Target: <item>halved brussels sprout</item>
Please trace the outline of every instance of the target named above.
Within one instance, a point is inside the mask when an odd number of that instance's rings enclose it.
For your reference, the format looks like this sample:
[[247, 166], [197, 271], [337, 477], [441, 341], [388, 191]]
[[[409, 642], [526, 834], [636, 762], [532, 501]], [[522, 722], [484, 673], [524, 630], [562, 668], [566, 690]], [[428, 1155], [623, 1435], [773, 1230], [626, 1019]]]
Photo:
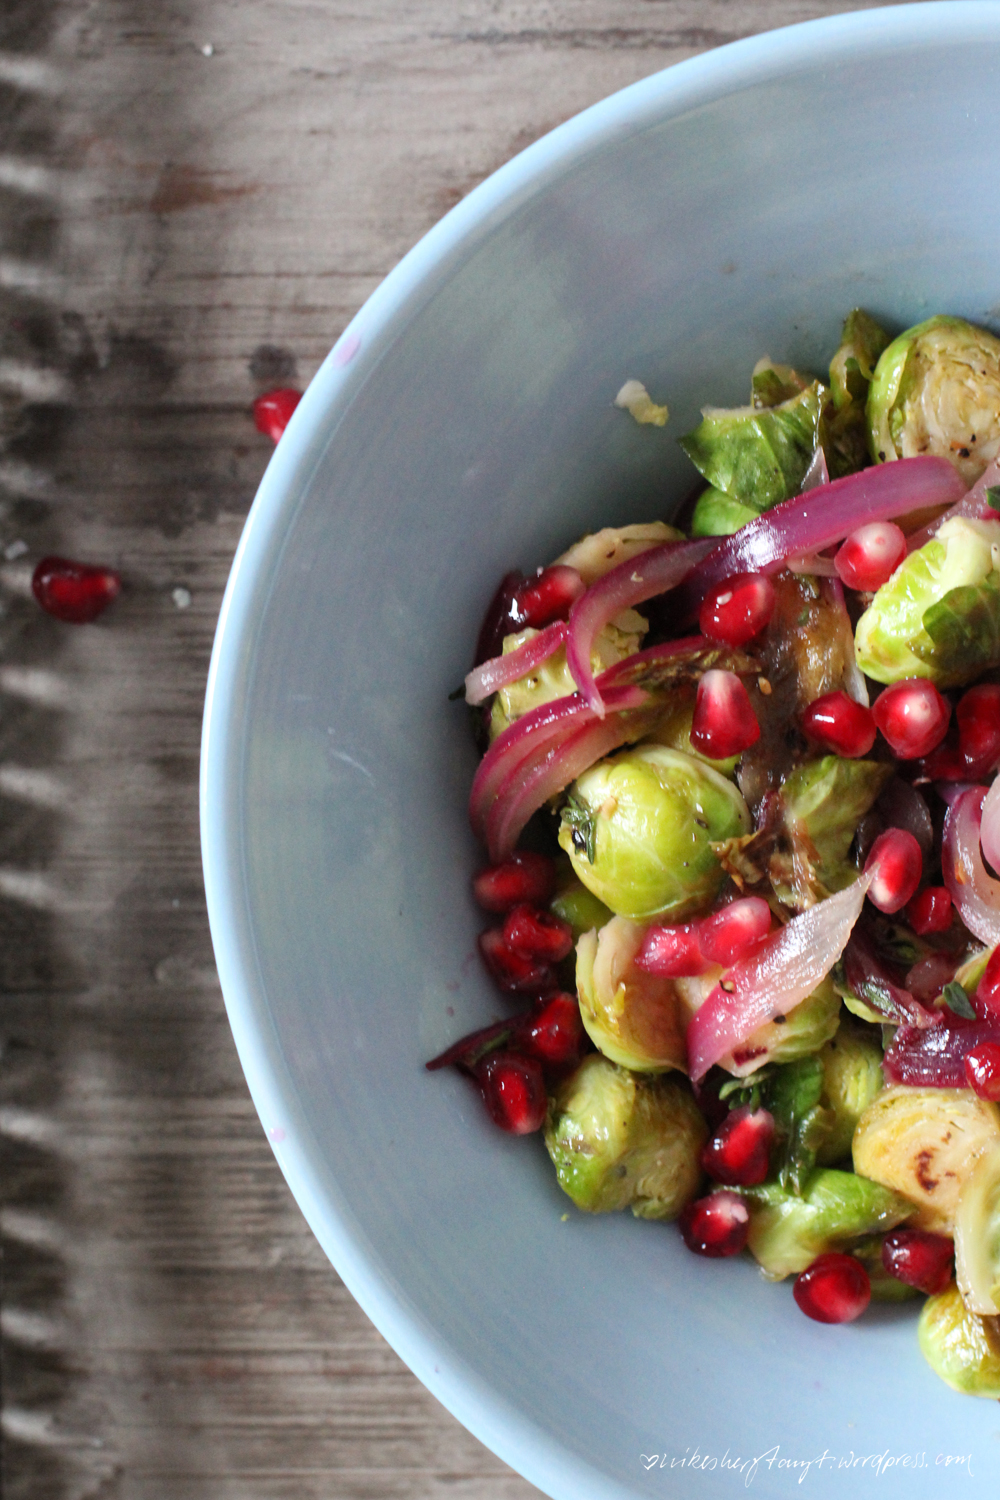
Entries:
[[982, 1317], [970, 1311], [965, 1305], [957, 1287], [953, 1283], [944, 1291], [928, 1298], [921, 1312], [918, 1327], [918, 1337], [921, 1350], [931, 1367], [940, 1378], [959, 1393], [1000, 1399], [1000, 1317]]
[[747, 1245], [768, 1278], [777, 1280], [805, 1269], [819, 1254], [848, 1247], [851, 1242], [890, 1229], [909, 1217], [914, 1207], [897, 1193], [854, 1173], [821, 1168], [814, 1174], [801, 1197], [775, 1183], [740, 1190], [751, 1211]]
[[760, 514], [756, 507], [726, 494], [713, 486], [702, 492], [695, 505], [691, 525], [692, 535], [696, 537], [731, 535]]
[[[576, 691], [576, 685], [568, 666], [565, 647], [561, 647], [533, 670], [497, 692], [491, 709], [490, 738], [495, 738], [512, 723], [531, 710]], [[640, 650], [643, 638], [648, 629], [648, 622], [635, 610], [626, 610], [601, 630], [595, 639], [591, 652], [591, 664], [595, 675]], [[503, 655], [508, 654], [539, 633], [529, 628], [506, 636], [503, 643]]]
[[879, 357], [868, 395], [867, 410], [871, 456], [880, 462], [922, 454], [933, 454], [948, 459], [971, 487], [1000, 449], [1000, 339], [958, 317], [936, 316], [898, 335]]
[[953, 517], [945, 521], [931, 540], [909, 555], [877, 593], [858, 622], [854, 639], [858, 664], [867, 675], [885, 684], [916, 676], [928, 678], [941, 688], [960, 686], [1000, 663], [1000, 580], [996, 572], [1000, 554], [1000, 521]]
[[995, 1104], [978, 1098], [968, 1090], [915, 1087], [900, 1085], [882, 1090], [862, 1114], [853, 1141], [854, 1170], [905, 1195], [916, 1207], [913, 1226], [939, 1233], [953, 1234], [960, 1193], [980, 1152], [1000, 1142], [1000, 1111]]
[[955, 1236], [956, 1280], [967, 1307], [973, 1312], [994, 1317], [1000, 1314], [1000, 1141], [986, 1147], [979, 1155], [961, 1190], [955, 1220]]
[[587, 587], [616, 566], [668, 541], [683, 540], [684, 533], [660, 520], [646, 523], [637, 523], [618, 528], [609, 527], [584, 537], [556, 559], [553, 565], [570, 566], [578, 572]]
[[851, 1156], [853, 1137], [861, 1116], [883, 1087], [882, 1050], [875, 1035], [869, 1030], [843, 1023], [818, 1054], [823, 1066], [823, 1085], [822, 1102], [830, 1116], [828, 1134], [816, 1154], [820, 1165], [831, 1165]]
[[555, 1166], [559, 1184], [579, 1208], [591, 1212], [610, 1212], [630, 1206], [638, 1218], [673, 1219], [696, 1193], [701, 1175], [700, 1154], [707, 1138], [707, 1127], [692, 1097], [680, 1083], [658, 1077], [640, 1077], [594, 1053], [558, 1088], [550, 1103], [545, 1133], [546, 1147]]
[[597, 932], [589, 931], [580, 938], [577, 948], [576, 981], [583, 1025], [597, 1048], [612, 1061], [639, 1072], [661, 1072], [672, 1068], [687, 1071], [686, 1017], [672, 980], [640, 971], [633, 962], [642, 945], [645, 928], [616, 916]]
[[558, 837], [580, 880], [615, 913], [637, 921], [667, 915], [677, 919], [707, 908], [720, 891], [726, 877], [710, 844], [746, 832], [750, 825], [750, 812], [736, 787], [695, 757], [657, 745], [646, 745], [597, 763], [575, 782], [563, 813]]
[[820, 443], [820, 421], [827, 388], [815, 381], [804, 390], [776, 406], [727, 409], [705, 407], [701, 424], [678, 441], [709, 484], [738, 502], [760, 512], [797, 493]]
[[847, 860], [858, 826], [894, 774], [892, 763], [828, 756], [800, 765], [787, 776], [779, 791], [782, 835], [769, 862], [769, 874], [779, 899], [796, 911], [845, 887], [858, 877], [857, 867]]

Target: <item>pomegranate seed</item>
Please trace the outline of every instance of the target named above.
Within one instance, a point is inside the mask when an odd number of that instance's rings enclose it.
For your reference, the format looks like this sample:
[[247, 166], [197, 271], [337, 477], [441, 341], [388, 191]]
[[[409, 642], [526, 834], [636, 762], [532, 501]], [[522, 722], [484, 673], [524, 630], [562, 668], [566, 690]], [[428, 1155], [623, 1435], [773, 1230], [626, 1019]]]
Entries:
[[729, 1115], [729, 1104], [719, 1097], [721, 1089], [727, 1084], [731, 1082], [732, 1076], [720, 1068], [714, 1067], [700, 1081], [692, 1082], [692, 1092], [699, 1109], [711, 1130], [716, 1130]]
[[907, 921], [914, 932], [920, 935], [943, 932], [950, 928], [952, 921], [952, 903], [948, 888], [937, 886], [923, 888], [908, 904], [905, 913]]
[[933, 1001], [953, 978], [958, 965], [957, 958], [943, 953], [935, 952], [920, 960], [907, 971], [904, 981], [904, 987], [916, 999], [925, 1003]]
[[734, 900], [720, 912], [702, 921], [698, 929], [698, 942], [704, 958], [728, 968], [746, 958], [759, 947], [770, 931], [771, 911], [766, 901], [760, 897], [753, 896]]
[[865, 863], [865, 872], [874, 871], [874, 878], [868, 890], [868, 899], [883, 913], [892, 914], [902, 909], [915, 894], [922, 876], [923, 857], [919, 843], [913, 834], [903, 829], [892, 828], [885, 831], [875, 841]]
[[543, 1002], [517, 1026], [517, 1044], [527, 1053], [536, 1058], [545, 1066], [559, 1068], [575, 1064], [580, 1055], [585, 1036], [577, 997], [564, 992], [555, 995]]
[[968, 690], [959, 701], [956, 710], [959, 748], [963, 764], [961, 775], [969, 779], [980, 779], [994, 770], [1000, 758], [1000, 685], [984, 684]]
[[690, 737], [692, 746], [713, 759], [725, 759], [740, 754], [759, 739], [760, 731], [746, 688], [736, 674], [718, 669], [706, 671], [699, 681]]
[[973, 998], [974, 1007], [981, 1019], [1000, 1021], [1000, 946], [991, 955]]
[[754, 573], [734, 576], [708, 593], [700, 606], [699, 627], [703, 635], [710, 639], [736, 647], [746, 644], [765, 628], [773, 615], [776, 599], [774, 587], [767, 575]]
[[943, 1291], [951, 1280], [951, 1268], [954, 1252], [953, 1241], [945, 1236], [925, 1231], [904, 1228], [892, 1231], [884, 1239], [881, 1252], [882, 1263], [887, 1273], [910, 1286], [930, 1295]]
[[492, 976], [501, 989], [514, 992], [540, 994], [547, 993], [557, 988], [555, 973], [548, 964], [516, 954], [506, 946], [501, 928], [491, 928], [479, 934], [478, 944], [481, 955]]
[[290, 388], [282, 388], [269, 391], [258, 396], [252, 405], [256, 429], [267, 436], [276, 444], [282, 436], [294, 411], [301, 400], [301, 392]]
[[85, 564], [56, 556], [47, 556], [37, 564], [32, 577], [32, 591], [37, 602], [47, 613], [65, 622], [77, 624], [88, 623], [96, 619], [117, 596], [121, 585], [120, 574], [107, 568]]
[[849, 535], [839, 548], [834, 559], [834, 564], [843, 583], [854, 590], [874, 591], [887, 581], [906, 556], [907, 548], [906, 538], [899, 526], [889, 521], [867, 523]]
[[703, 973], [709, 965], [701, 954], [697, 924], [685, 924], [676, 926], [650, 927], [645, 934], [642, 945], [635, 959], [636, 966], [647, 972], [667, 977], [695, 976]]
[[553, 861], [546, 856], [529, 851], [523, 850], [514, 852], [507, 860], [482, 870], [473, 878], [473, 894], [479, 905], [489, 912], [506, 912], [516, 905], [527, 902], [538, 904], [548, 902], [554, 894], [556, 885], [556, 873]]
[[861, 1315], [868, 1306], [871, 1294], [869, 1276], [863, 1265], [855, 1257], [839, 1252], [829, 1252], [818, 1257], [797, 1277], [793, 1287], [794, 1298], [801, 1311], [814, 1320], [830, 1324], [852, 1321]]
[[951, 713], [950, 705], [933, 684], [923, 678], [910, 678], [888, 687], [876, 699], [872, 709], [876, 724], [897, 757], [907, 760], [927, 755], [940, 744], [946, 734]]
[[512, 1052], [491, 1053], [475, 1068], [475, 1076], [480, 1086], [487, 1109], [493, 1120], [501, 1129], [516, 1134], [527, 1134], [539, 1130], [546, 1119], [547, 1098], [541, 1065], [537, 1060]]
[[967, 1053], [964, 1060], [964, 1070], [968, 1085], [979, 1097], [996, 1102], [1000, 1102], [1000, 1042], [981, 1042]]
[[874, 744], [877, 731], [871, 710], [856, 702], [842, 691], [834, 691], [814, 701], [802, 714], [802, 726], [806, 734], [823, 747], [843, 757], [856, 758], [867, 755]]
[[501, 654], [504, 637], [517, 629], [512, 611], [514, 599], [518, 589], [524, 580], [520, 572], [513, 571], [506, 574], [500, 583], [484, 615], [477, 640], [474, 667]]
[[716, 1181], [731, 1186], [749, 1186], [763, 1183], [768, 1176], [769, 1156], [775, 1133], [774, 1117], [765, 1109], [751, 1110], [747, 1105], [731, 1111], [701, 1152], [701, 1164], [706, 1173]]
[[567, 957], [573, 947], [573, 935], [571, 926], [553, 913], [523, 902], [511, 909], [506, 918], [503, 929], [504, 941], [510, 950], [521, 957], [555, 963]]
[[566, 565], [555, 565], [545, 569], [536, 577], [523, 582], [514, 593], [510, 612], [515, 629], [540, 628], [557, 620], [566, 618], [573, 604], [585, 591], [585, 585], [578, 571]]
[[739, 1194], [722, 1190], [688, 1204], [680, 1214], [678, 1222], [683, 1239], [688, 1248], [698, 1254], [712, 1258], [726, 1257], [738, 1254], [745, 1247], [749, 1225], [749, 1212], [746, 1204]]
[[427, 1071], [435, 1071], [448, 1066], [456, 1066], [470, 1073], [488, 1053], [506, 1045], [516, 1030], [517, 1020], [498, 1022], [466, 1035], [425, 1064]]

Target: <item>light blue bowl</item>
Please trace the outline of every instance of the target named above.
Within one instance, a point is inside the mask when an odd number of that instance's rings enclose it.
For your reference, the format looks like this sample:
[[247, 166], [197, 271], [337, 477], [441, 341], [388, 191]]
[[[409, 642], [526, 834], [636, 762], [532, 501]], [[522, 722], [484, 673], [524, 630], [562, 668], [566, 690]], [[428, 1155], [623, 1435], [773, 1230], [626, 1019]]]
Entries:
[[[825, 1329], [798, 1314], [788, 1285], [766, 1286], [750, 1264], [713, 1264], [689, 1255], [671, 1227], [577, 1214], [559, 1191], [539, 1140], [501, 1137], [462, 1078], [424, 1073], [423, 1060], [503, 1009], [472, 955], [481, 920], [467, 893], [479, 857], [464, 813], [475, 757], [462, 706], [446, 700], [466, 670], [483, 606], [503, 571], [546, 561], [587, 528], [669, 515], [693, 477], [674, 439], [693, 425], [700, 404], [743, 401], [752, 364], [763, 354], [822, 371], [847, 310], [860, 303], [893, 328], [944, 310], [996, 325], [1000, 307], [1000, 6], [946, 2], [843, 15], [727, 46], [633, 86], [552, 133], [480, 187], [417, 246], [359, 313], [310, 386], [264, 477], [239, 549], [220, 618], [208, 689], [202, 767], [204, 861], [212, 931], [230, 1019], [253, 1097], [284, 1173], [313, 1230], [359, 1303], [429, 1389], [495, 1452], [555, 1498], [733, 1494], [922, 1497], [996, 1491], [1000, 1468], [998, 1404], [954, 1395], [929, 1371], [917, 1350], [914, 1309], [874, 1311], [856, 1326]], [[640, 428], [610, 404], [625, 378], [638, 376], [672, 411], [667, 429]]]

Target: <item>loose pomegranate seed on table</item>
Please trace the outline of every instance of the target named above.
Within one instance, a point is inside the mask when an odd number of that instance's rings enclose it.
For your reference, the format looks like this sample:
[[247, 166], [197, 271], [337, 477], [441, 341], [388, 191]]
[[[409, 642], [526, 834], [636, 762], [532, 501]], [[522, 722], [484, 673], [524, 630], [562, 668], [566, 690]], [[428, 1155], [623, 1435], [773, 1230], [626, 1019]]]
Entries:
[[835, 555], [834, 564], [843, 583], [852, 589], [873, 592], [886, 582], [906, 556], [907, 548], [906, 538], [900, 527], [891, 521], [871, 522], [859, 528], [848, 536]]
[[544, 1122], [547, 1110], [547, 1098], [542, 1068], [538, 1060], [513, 1052], [500, 1052], [489, 1054], [475, 1069], [475, 1077], [480, 1086], [487, 1109], [495, 1123], [503, 1130], [516, 1134], [528, 1134], [539, 1130]]
[[708, 1258], [722, 1258], [739, 1254], [746, 1245], [749, 1226], [749, 1210], [743, 1198], [737, 1193], [721, 1190], [688, 1204], [679, 1215], [678, 1224], [685, 1244], [693, 1252]]
[[734, 673], [718, 669], [712, 669], [704, 673], [698, 684], [690, 738], [692, 745], [709, 758], [722, 760], [741, 754], [760, 738], [760, 730], [746, 687]]
[[652, 926], [646, 931], [635, 964], [644, 971], [666, 977], [686, 977], [699, 975], [707, 969], [708, 963], [702, 954], [699, 941], [697, 924], [685, 924], [674, 926]]
[[506, 918], [503, 928], [504, 941], [512, 952], [522, 957], [556, 963], [567, 957], [573, 948], [573, 934], [571, 926], [553, 913], [527, 903], [521, 903], [511, 909]]
[[538, 960], [524, 957], [512, 951], [505, 942], [502, 928], [491, 928], [480, 934], [478, 940], [479, 951], [492, 976], [501, 989], [513, 992], [533, 994], [543, 994], [557, 989], [556, 976], [551, 966]]
[[488, 866], [473, 877], [473, 894], [479, 905], [489, 912], [503, 913], [522, 903], [544, 904], [551, 900], [556, 888], [556, 871], [553, 861], [544, 855], [519, 849], [501, 863]]
[[942, 886], [926, 887], [917, 893], [906, 906], [906, 919], [914, 932], [920, 935], [943, 932], [949, 929], [952, 923], [953, 911], [951, 897], [947, 889]]
[[699, 612], [699, 627], [703, 635], [710, 639], [736, 647], [743, 646], [760, 633], [769, 623], [775, 608], [776, 598], [774, 586], [766, 575], [758, 573], [736, 575], [709, 592], [701, 604]]
[[910, 678], [885, 688], [876, 699], [872, 707], [875, 724], [899, 759], [910, 760], [929, 755], [945, 738], [951, 714], [951, 706], [932, 683], [922, 678]]
[[291, 388], [281, 388], [266, 392], [257, 397], [253, 404], [254, 423], [257, 429], [277, 444], [284, 432], [293, 413], [301, 399], [301, 392]]
[[809, 705], [802, 715], [802, 727], [807, 736], [822, 747], [846, 758], [859, 758], [867, 755], [873, 747], [877, 732], [875, 721], [870, 709], [852, 699], [845, 693], [838, 690], [824, 695]]
[[883, 913], [892, 914], [901, 910], [913, 898], [922, 877], [923, 857], [919, 843], [913, 834], [905, 830], [893, 828], [885, 831], [874, 842], [865, 863], [865, 872], [874, 871], [874, 878], [868, 890], [868, 899]]
[[751, 896], [734, 900], [716, 914], [707, 918], [697, 928], [697, 938], [701, 953], [710, 962], [729, 968], [751, 955], [769, 934], [771, 923], [771, 910], [764, 898]]
[[793, 1287], [794, 1298], [801, 1311], [815, 1321], [831, 1324], [853, 1321], [867, 1309], [871, 1296], [870, 1279], [863, 1265], [855, 1258], [845, 1253], [829, 1252], [818, 1257], [797, 1277]]
[[45, 556], [35, 567], [31, 583], [33, 596], [44, 611], [66, 623], [81, 624], [93, 622], [120, 593], [121, 581], [119, 573], [107, 568], [83, 563], [57, 556]]
[[951, 1280], [954, 1246], [952, 1240], [945, 1236], [922, 1230], [902, 1228], [892, 1231], [884, 1237], [881, 1252], [882, 1263], [886, 1272], [902, 1282], [930, 1295], [943, 1291]]
[[751, 1186], [763, 1183], [768, 1175], [770, 1151], [775, 1138], [775, 1120], [767, 1109], [751, 1110], [748, 1105], [732, 1110], [703, 1148], [701, 1162], [703, 1169], [714, 1181], [730, 1186]]
[[520, 584], [513, 595], [510, 612], [513, 629], [538, 628], [567, 617], [573, 604], [584, 592], [585, 586], [579, 573], [569, 566], [555, 565], [545, 569], [536, 577]]
[[965, 1076], [968, 1086], [981, 1098], [994, 1102], [1000, 1102], [1000, 1042], [983, 1041], [966, 1053], [964, 1061]]

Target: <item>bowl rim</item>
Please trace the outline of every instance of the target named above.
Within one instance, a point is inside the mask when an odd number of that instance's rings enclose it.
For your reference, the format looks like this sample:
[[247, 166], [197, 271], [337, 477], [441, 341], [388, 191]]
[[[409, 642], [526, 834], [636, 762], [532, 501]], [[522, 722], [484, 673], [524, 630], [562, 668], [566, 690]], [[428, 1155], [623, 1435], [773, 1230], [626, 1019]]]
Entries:
[[239, 811], [232, 773], [240, 758], [239, 731], [246, 698], [246, 645], [265, 594], [267, 573], [302, 492], [344, 414], [388, 345], [422, 306], [443, 277], [518, 206], [602, 146], [621, 140], [737, 90], [773, 81], [855, 49], [957, 43], [1000, 36], [1000, 0], [921, 0], [911, 3], [817, 18], [731, 42], [663, 69], [599, 101], [535, 142], [476, 187], [410, 250], [350, 321], [308, 386], [267, 466], [240, 537], [220, 610], [207, 681], [202, 733], [199, 798], [203, 869], [211, 934], [227, 1013], [251, 1097], [288, 1186], [322, 1249], [365, 1314], [428, 1390], [487, 1448], [554, 1500], [620, 1500], [638, 1493], [578, 1458], [494, 1391], [442, 1341], [395, 1281], [383, 1272], [360, 1224], [330, 1190], [318, 1144], [297, 1104], [295, 1087], [270, 1019], [243, 896], [242, 872], [236, 854]]

